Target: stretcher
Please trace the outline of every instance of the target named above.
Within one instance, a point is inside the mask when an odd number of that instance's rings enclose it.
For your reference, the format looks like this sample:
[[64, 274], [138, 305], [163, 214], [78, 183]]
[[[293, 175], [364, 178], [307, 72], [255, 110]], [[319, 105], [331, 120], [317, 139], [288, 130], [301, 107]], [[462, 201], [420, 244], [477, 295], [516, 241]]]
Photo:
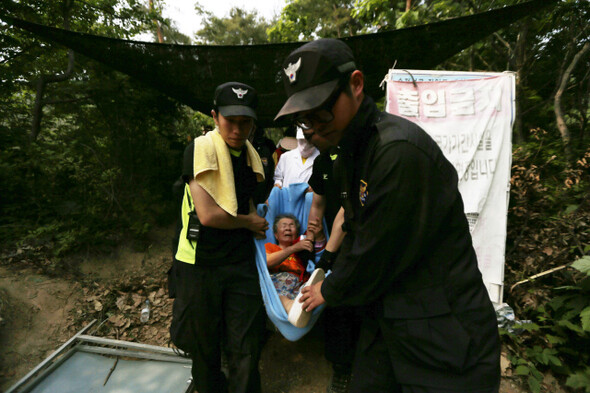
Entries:
[[[313, 192], [306, 192], [309, 187], [307, 183], [290, 184], [289, 187], [281, 188], [276, 187], [272, 190], [267, 203], [258, 205], [257, 210], [258, 214], [266, 218], [269, 224], [265, 239], [255, 240], [256, 252], [256, 262], [263, 299], [268, 317], [286, 339], [290, 341], [297, 341], [310, 331], [318, 319], [325, 305], [316, 308], [312, 313], [310, 321], [306, 327], [300, 328], [295, 327], [289, 322], [287, 313], [280, 300], [270, 276], [266, 261], [265, 244], [269, 242], [276, 243], [272, 227], [276, 215], [286, 213], [293, 214], [299, 221], [301, 225], [301, 233], [305, 232], [312, 200]], [[307, 271], [311, 273], [315, 268], [314, 261], [308, 261]], [[315, 262], [319, 260], [322, 252], [316, 253]]]

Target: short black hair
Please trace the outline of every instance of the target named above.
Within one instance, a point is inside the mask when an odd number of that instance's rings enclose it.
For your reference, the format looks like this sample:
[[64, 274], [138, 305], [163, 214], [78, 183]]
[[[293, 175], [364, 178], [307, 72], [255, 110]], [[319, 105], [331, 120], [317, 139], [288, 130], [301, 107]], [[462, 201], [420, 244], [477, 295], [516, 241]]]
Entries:
[[350, 81], [352, 73], [352, 71], [343, 76], [343, 81], [344, 79], [342, 90], [344, 93], [350, 97], [352, 97], [352, 90], [350, 85]]

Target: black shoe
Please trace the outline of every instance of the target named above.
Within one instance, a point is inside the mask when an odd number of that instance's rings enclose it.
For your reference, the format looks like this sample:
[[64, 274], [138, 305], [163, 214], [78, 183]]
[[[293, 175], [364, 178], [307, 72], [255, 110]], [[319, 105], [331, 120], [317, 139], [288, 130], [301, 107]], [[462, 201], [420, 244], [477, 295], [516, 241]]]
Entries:
[[351, 378], [351, 373], [346, 373], [334, 371], [329, 385], [327, 389], [327, 393], [347, 393], [349, 390], [349, 386]]

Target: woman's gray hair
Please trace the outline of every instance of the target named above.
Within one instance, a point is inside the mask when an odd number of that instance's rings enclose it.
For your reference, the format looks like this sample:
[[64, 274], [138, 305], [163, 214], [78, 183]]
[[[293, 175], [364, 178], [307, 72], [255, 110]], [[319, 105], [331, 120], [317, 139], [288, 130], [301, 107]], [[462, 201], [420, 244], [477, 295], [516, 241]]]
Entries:
[[301, 229], [301, 227], [300, 223], [296, 217], [292, 214], [287, 213], [283, 214], [276, 215], [273, 224], [273, 233], [277, 233], [278, 228], [278, 224], [281, 219], [287, 218], [291, 219], [295, 222], [297, 234], [299, 234]]

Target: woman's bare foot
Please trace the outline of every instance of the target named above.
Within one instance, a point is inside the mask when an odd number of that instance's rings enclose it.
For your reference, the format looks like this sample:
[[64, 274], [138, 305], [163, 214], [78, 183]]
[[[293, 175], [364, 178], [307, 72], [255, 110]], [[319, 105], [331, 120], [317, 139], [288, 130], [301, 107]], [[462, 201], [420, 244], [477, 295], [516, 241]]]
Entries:
[[294, 302], [294, 300], [289, 298], [285, 296], [279, 296], [280, 299], [283, 306], [288, 314], [289, 314], [290, 311]]

